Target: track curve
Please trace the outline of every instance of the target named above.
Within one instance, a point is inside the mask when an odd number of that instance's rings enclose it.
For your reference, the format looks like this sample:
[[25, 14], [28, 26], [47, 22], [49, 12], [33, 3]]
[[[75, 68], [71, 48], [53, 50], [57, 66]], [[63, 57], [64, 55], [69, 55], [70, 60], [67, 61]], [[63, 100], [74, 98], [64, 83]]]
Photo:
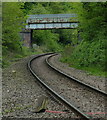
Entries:
[[81, 81], [67, 74], [56, 68], [49, 63], [49, 59], [54, 56], [58, 54], [53, 54], [55, 55], [52, 55], [46, 59], [46, 63], [53, 69], [60, 73], [61, 74], [62, 74], [67, 77], [76, 82], [82, 85], [87, 87], [88, 88], [97, 92], [107, 97], [107, 93], [104, 91], [98, 89], [92, 86]]
[[[54, 94], [55, 98], [56, 97], [64, 103], [69, 109], [73, 109], [73, 111], [83, 118], [87, 120], [89, 120], [89, 116], [88, 116], [83, 112], [82, 112], [76, 107], [63, 97], [62, 96], [64, 95], [61, 95], [54, 90], [53, 91], [52, 87], [48, 87], [50, 86], [45, 82], [44, 82], [42, 78], [41, 80], [41, 77], [34, 72], [36, 71], [33, 70], [31, 65], [34, 60], [44, 56], [48, 56], [45, 60], [46, 64], [47, 62], [49, 66], [55, 70], [55, 68], [53, 68], [52, 64], [51, 66], [48, 60], [51, 56], [56, 55], [53, 53], [47, 53], [45, 54], [39, 55], [35, 57], [28, 62], [28, 67], [30, 71], [38, 80], [43, 86], [53, 94]], [[71, 79], [73, 78], [69, 78], [69, 77], [65, 75], [67, 77], [70, 79]], [[60, 74], [62, 74], [61, 71]], [[105, 95], [104, 93], [103, 95]]]

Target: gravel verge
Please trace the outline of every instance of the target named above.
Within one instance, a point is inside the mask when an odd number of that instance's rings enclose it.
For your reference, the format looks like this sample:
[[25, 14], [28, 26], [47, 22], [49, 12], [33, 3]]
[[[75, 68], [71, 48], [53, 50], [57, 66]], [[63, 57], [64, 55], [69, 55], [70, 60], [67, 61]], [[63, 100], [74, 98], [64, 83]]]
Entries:
[[71, 113], [51, 113], [47, 112], [39, 113], [34, 113], [35, 109], [35, 103], [41, 95], [45, 95], [48, 96], [49, 100], [47, 107], [47, 110], [60, 111], [68, 110], [68, 109], [56, 100], [50, 97], [48, 92], [38, 84], [39, 83], [34, 80], [36, 80], [31, 74], [27, 68], [27, 63], [29, 59], [33, 57], [32, 55], [32, 57], [28, 57], [17, 62], [13, 64], [9, 67], [5, 69], [3, 69], [2, 74], [2, 113], [3, 117], [23, 118], [70, 118], [72, 114], [72, 117], [75, 117], [74, 113], [71, 112], [73, 111], [68, 111]]
[[90, 75], [89, 73], [82, 70], [79, 70], [71, 67], [70, 68], [68, 64], [60, 62], [59, 60], [61, 56], [62, 55], [57, 55], [52, 57], [49, 59], [49, 60], [52, 65], [58, 69], [69, 75], [82, 81], [97, 88], [101, 90], [106, 91], [106, 80], [107, 78], [102, 77], [98, 76]]
[[[51, 86], [51, 88], [58, 92], [60, 94], [68, 100], [68, 101], [73, 103], [77, 108], [83, 111], [83, 112], [87, 114], [88, 113], [94, 113], [101, 112], [99, 113], [105, 112], [105, 98], [96, 93], [94, 93], [91, 91], [87, 90], [83, 87], [78, 86], [77, 83], [72, 82], [65, 77], [60, 75], [58, 74], [60, 73], [53, 72], [51, 68], [46, 65], [45, 60], [49, 55], [47, 55], [47, 56], [39, 58], [38, 58], [32, 62], [32, 67], [33, 69], [42, 80], [44, 80], [44, 82]], [[105, 115], [106, 114], [96, 114], [92, 115], [88, 115], [94, 118], [98, 118], [103, 117], [104, 119]]]

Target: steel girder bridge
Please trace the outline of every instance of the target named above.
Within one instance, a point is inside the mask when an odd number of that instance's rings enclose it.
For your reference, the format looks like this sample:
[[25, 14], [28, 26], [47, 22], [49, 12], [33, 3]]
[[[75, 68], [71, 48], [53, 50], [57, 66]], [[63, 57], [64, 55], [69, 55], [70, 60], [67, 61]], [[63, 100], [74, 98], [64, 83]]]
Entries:
[[28, 25], [26, 25], [26, 29], [41, 29], [39, 30], [44, 29], [73, 29], [78, 27], [78, 23], [76, 14], [42, 14], [38, 15], [29, 15], [29, 16], [26, 22]]
[[23, 40], [26, 41], [24, 42], [25, 46], [30, 47], [32, 46], [32, 36], [33, 30], [41, 30], [56, 29], [74, 29], [78, 27], [78, 24], [77, 15], [73, 13], [71, 14], [40, 14], [32, 15], [28, 15], [28, 19], [26, 20], [26, 24], [27, 24], [25, 29], [22, 33]]

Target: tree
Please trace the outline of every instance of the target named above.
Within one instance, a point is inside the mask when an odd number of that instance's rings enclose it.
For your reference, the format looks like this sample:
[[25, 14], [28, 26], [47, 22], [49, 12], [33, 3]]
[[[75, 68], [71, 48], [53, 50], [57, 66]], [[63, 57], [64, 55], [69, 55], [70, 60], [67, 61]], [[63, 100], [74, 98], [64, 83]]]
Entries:
[[85, 3], [80, 3], [76, 4], [76, 3], [73, 4], [75, 9], [75, 11], [78, 15], [78, 20], [80, 21], [79, 28], [81, 31], [81, 33], [80, 33], [83, 40], [82, 41], [75, 49], [71, 57], [72, 57], [73, 61], [80, 66], [93, 66], [100, 67], [100, 69], [104, 70], [105, 68], [106, 59], [105, 58], [105, 49], [107, 49], [105, 46], [106, 44], [107, 36], [106, 32], [107, 34], [107, 2], [102, 3], [100, 2], [91, 3], [91, 2], [86, 3], [84, 2]]
[[29, 12], [31, 14], [48, 14], [50, 12], [46, 10], [45, 7], [43, 7], [41, 3], [36, 3], [38, 4], [34, 4], [33, 3], [32, 8]]
[[2, 18], [3, 22], [2, 27], [3, 25], [2, 31], [3, 35], [2, 36], [3, 52], [4, 53], [6, 49], [9, 50], [17, 50], [21, 47], [20, 36], [19, 34], [23, 25], [24, 19], [25, 21], [22, 9], [24, 4], [25, 3], [13, 2], [4, 2], [3, 5], [3, 16], [2, 14], [3, 20]]

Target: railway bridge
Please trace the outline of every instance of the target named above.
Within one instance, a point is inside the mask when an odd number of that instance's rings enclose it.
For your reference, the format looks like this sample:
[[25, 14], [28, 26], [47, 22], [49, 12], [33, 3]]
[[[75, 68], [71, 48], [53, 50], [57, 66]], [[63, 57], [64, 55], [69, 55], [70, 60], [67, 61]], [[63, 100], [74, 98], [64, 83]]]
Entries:
[[33, 30], [40, 30], [55, 29], [74, 29], [78, 27], [78, 24], [77, 15], [73, 13], [71, 14], [43, 14], [29, 15], [27, 21], [26, 19], [26, 24], [27, 24], [25, 29], [21, 33], [24, 43], [24, 45], [28, 47], [32, 47], [32, 36]]

